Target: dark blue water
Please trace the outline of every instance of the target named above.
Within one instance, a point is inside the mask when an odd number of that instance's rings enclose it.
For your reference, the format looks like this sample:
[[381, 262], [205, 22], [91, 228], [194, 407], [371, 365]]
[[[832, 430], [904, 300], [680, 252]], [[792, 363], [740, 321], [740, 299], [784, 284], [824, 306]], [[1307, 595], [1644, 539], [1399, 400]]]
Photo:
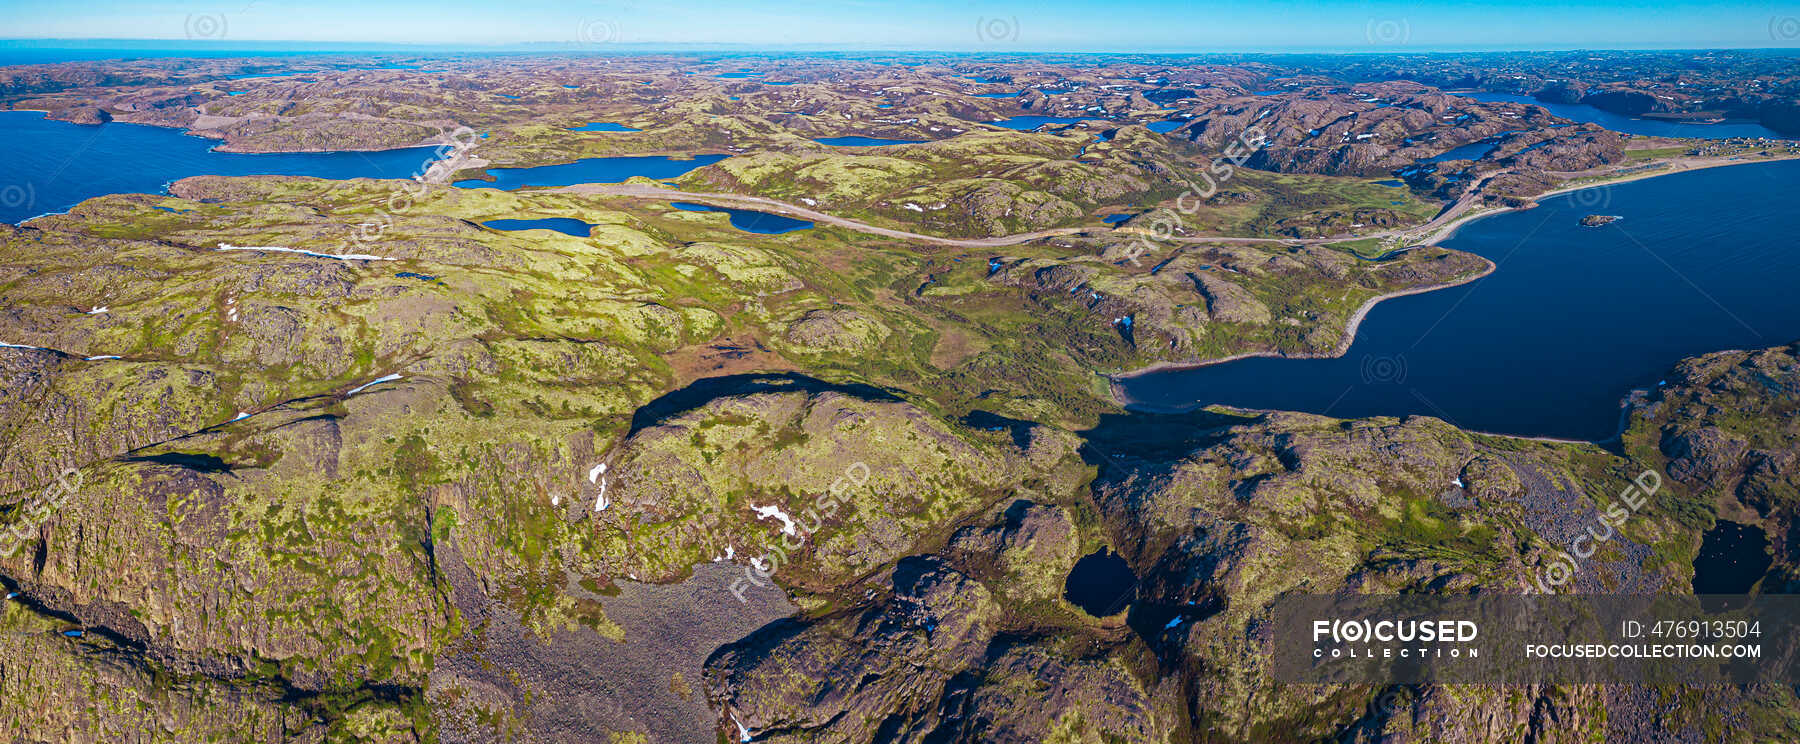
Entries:
[[1434, 163], [1452, 160], [1477, 160], [1484, 156], [1498, 147], [1498, 143], [1481, 141], [1456, 147], [1438, 155], [1419, 160], [1420, 163]]
[[815, 138], [815, 142], [833, 146], [858, 147], [886, 146], [890, 145], [917, 144], [925, 141], [915, 140], [887, 139], [862, 136], [844, 136], [836, 137]]
[[248, 154], [212, 152], [216, 141], [189, 136], [171, 128], [121, 123], [82, 125], [47, 120], [40, 112], [8, 111], [0, 114], [0, 201], [0, 219], [11, 224], [45, 213], [65, 211], [86, 198], [113, 193], [162, 193], [169, 182], [194, 175], [289, 175], [339, 179], [358, 178], [407, 178], [422, 171], [435, 156], [433, 147], [371, 152]]
[[[1255, 358], [1195, 369], [1167, 371], [1122, 381], [1127, 395], [1142, 406], [1165, 407], [1212, 404], [1305, 411], [1343, 417], [1424, 414], [1478, 431], [1596, 440], [1615, 434], [1622, 399], [1631, 389], [1653, 387], [1676, 360], [1722, 349], [1771, 347], [1800, 339], [1800, 251], [1792, 250], [1792, 236], [1800, 232], [1800, 210], [1792, 209], [1791, 195], [1800, 189], [1800, 160], [1696, 171], [1548, 197], [1538, 209], [1507, 213], [1469, 223], [1442, 245], [1488, 257], [1498, 271], [1469, 285], [1384, 301], [1371, 310], [1346, 355], [1332, 359]], [[1590, 213], [1621, 215], [1624, 220], [1598, 228], [1581, 228], [1577, 220]]]
[[974, 97], [999, 99], [1004, 98], [1014, 98], [1021, 95], [1022, 91], [1017, 92], [1003, 93], [994, 93], [974, 94]]
[[1128, 563], [1104, 546], [1100, 551], [1085, 556], [1076, 563], [1065, 581], [1064, 598], [1094, 617], [1107, 617], [1125, 609], [1135, 596], [1137, 578]]
[[1115, 224], [1123, 222], [1129, 219], [1135, 215], [1129, 214], [1109, 214], [1103, 218], [1103, 222], [1107, 224]]
[[626, 126], [612, 122], [591, 122], [580, 126], [569, 128], [569, 131], [592, 132], [636, 132], [643, 130]]
[[563, 186], [582, 183], [615, 183], [624, 181], [633, 176], [643, 176], [655, 179], [675, 178], [688, 172], [725, 159], [726, 155], [700, 155], [684, 161], [662, 156], [615, 157], [582, 159], [572, 163], [524, 168], [495, 168], [488, 171], [494, 178], [493, 182], [471, 179], [454, 182], [456, 187], [509, 189], [536, 186]]
[[1088, 120], [1078, 117], [1057, 117], [1037, 115], [1020, 115], [1004, 119], [987, 122], [992, 125], [1016, 130], [1027, 131], [1033, 130], [1048, 124], [1069, 124]]
[[1405, 182], [1395, 179], [1386, 179], [1373, 182], [1374, 184], [1387, 187], [1400, 188], [1406, 186]]
[[719, 78], [732, 79], [744, 79], [760, 75], [762, 73], [746, 72], [731, 72], [715, 75]]
[[589, 237], [592, 224], [572, 218], [541, 218], [539, 219], [499, 219], [486, 221], [481, 224], [487, 227], [499, 230], [512, 231], [536, 229], [547, 229], [582, 238]]
[[1149, 123], [1147, 127], [1151, 132], [1163, 133], [1170, 132], [1189, 122], [1178, 120], [1167, 120]]
[[735, 228], [748, 232], [762, 234], [777, 234], [813, 228], [814, 223], [779, 215], [756, 211], [719, 207], [701, 204], [682, 202], [671, 202], [672, 207], [686, 211], [715, 212], [723, 212], [729, 214], [729, 223]]
[[1748, 593], [1764, 576], [1771, 564], [1767, 535], [1758, 527], [1720, 520], [1704, 534], [1702, 544], [1693, 562], [1694, 573], [1691, 585], [1695, 594], [1736, 595]]
[[1613, 113], [1585, 104], [1568, 104], [1546, 103], [1524, 95], [1483, 92], [1457, 92], [1453, 94], [1486, 102], [1511, 102], [1538, 105], [1558, 116], [1580, 122], [1591, 122], [1615, 131], [1650, 136], [1724, 139], [1736, 137], [1763, 137], [1777, 139], [1794, 139], [1756, 123], [1736, 122], [1725, 122], [1714, 124], [1676, 122], [1627, 116]]

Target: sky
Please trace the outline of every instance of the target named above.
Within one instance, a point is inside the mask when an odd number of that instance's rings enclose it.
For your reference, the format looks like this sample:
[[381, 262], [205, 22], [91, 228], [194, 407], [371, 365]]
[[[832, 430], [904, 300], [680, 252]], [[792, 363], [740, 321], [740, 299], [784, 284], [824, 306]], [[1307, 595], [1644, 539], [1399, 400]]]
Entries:
[[1011, 0], [590, 0], [583, 2], [521, 0], [0, 0], [0, 37], [16, 39], [160, 39], [218, 46], [274, 41], [481, 46], [537, 43], [623, 51], [648, 45], [693, 45], [749, 48], [902, 49], [982, 52], [1431, 51], [1484, 49], [1659, 48], [1793, 48], [1800, 45], [1800, 2], [1697, 2], [1686, 0], [1333, 1]]

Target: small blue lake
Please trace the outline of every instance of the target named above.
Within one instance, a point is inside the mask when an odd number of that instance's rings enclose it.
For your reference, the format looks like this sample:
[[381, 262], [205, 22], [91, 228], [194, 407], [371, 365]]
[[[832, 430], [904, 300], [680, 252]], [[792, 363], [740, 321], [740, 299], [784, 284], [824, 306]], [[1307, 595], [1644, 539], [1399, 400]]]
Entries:
[[195, 175], [275, 175], [308, 176], [331, 179], [368, 178], [411, 178], [435, 158], [434, 147], [367, 152], [249, 154], [213, 152], [218, 141], [189, 136], [174, 128], [122, 123], [83, 125], [47, 120], [42, 112], [0, 111], [0, 140], [8, 144], [0, 150], [0, 221], [15, 223], [44, 213], [65, 211], [87, 198], [114, 193], [164, 193], [168, 182]]
[[1498, 147], [1498, 143], [1485, 141], [1481, 141], [1456, 147], [1438, 155], [1416, 161], [1422, 163], [1435, 163], [1453, 160], [1477, 160], [1484, 156]]
[[1089, 120], [1079, 117], [1057, 117], [1037, 115], [1020, 115], [1004, 119], [991, 121], [986, 123], [994, 126], [1023, 131], [1030, 131], [1046, 125], [1055, 124], [1070, 124]]
[[592, 224], [572, 218], [539, 218], [537, 219], [498, 219], [485, 221], [480, 224], [490, 228], [505, 231], [540, 229], [552, 230], [577, 237], [589, 237]]
[[567, 131], [590, 132], [638, 132], [643, 130], [626, 126], [612, 122], [591, 122], [580, 126], [572, 127]]
[[842, 136], [834, 137], [817, 138], [813, 141], [827, 145], [845, 147], [868, 147], [913, 144], [925, 142], [921, 140], [886, 139], [862, 136]]
[[1459, 92], [1452, 94], [1487, 102], [1510, 102], [1537, 105], [1560, 117], [1580, 122], [1591, 122], [1615, 131], [1649, 136], [1721, 139], [1737, 137], [1763, 137], [1775, 139], [1795, 139], [1753, 122], [1724, 122], [1713, 124], [1670, 121], [1635, 117], [1612, 113], [1586, 104], [1569, 104], [1547, 103], [1526, 95], [1484, 92]]
[[1017, 92], [1003, 93], [992, 93], [974, 94], [973, 97], [994, 99], [1015, 98], [1021, 95], [1022, 91]]
[[[1683, 358], [1725, 349], [1770, 347], [1800, 339], [1800, 251], [1791, 250], [1792, 235], [1800, 233], [1800, 210], [1791, 209], [1791, 195], [1800, 190], [1800, 160], [1699, 170], [1544, 198], [1537, 209], [1503, 213], [1467, 224], [1441, 245], [1487, 257], [1499, 266], [1493, 274], [1467, 285], [1384, 301], [1371, 310], [1345, 356], [1329, 359], [1254, 358], [1193, 369], [1164, 371], [1121, 381], [1126, 396], [1143, 407], [1174, 408], [1215, 403], [1261, 409], [1297, 410], [1343, 417], [1416, 414], [1434, 416], [1469, 430], [1590, 440], [1610, 438], [1617, 429], [1621, 401], [1631, 389], [1652, 389], [1673, 364]], [[1625, 219], [1602, 227], [1580, 227], [1579, 218], [1592, 213], [1619, 215]]]
[[748, 232], [760, 234], [779, 234], [813, 228], [813, 222], [758, 211], [729, 208], [685, 202], [672, 202], [671, 206], [684, 211], [711, 212], [722, 212], [728, 214], [730, 223], [734, 228]]
[[1168, 133], [1190, 122], [1178, 120], [1166, 120], [1164, 121], [1152, 122], [1146, 125], [1150, 131], [1160, 133]]
[[1124, 222], [1135, 216], [1131, 214], [1108, 214], [1103, 219], [1104, 224], [1116, 224]]
[[494, 168], [487, 171], [494, 177], [493, 181], [470, 179], [454, 182], [456, 187], [511, 189], [525, 187], [545, 187], [564, 186], [582, 183], [618, 183], [637, 176], [659, 179], [675, 178], [693, 170], [726, 159], [726, 155], [701, 155], [683, 160], [662, 156], [614, 157], [581, 159], [572, 163], [524, 168]]

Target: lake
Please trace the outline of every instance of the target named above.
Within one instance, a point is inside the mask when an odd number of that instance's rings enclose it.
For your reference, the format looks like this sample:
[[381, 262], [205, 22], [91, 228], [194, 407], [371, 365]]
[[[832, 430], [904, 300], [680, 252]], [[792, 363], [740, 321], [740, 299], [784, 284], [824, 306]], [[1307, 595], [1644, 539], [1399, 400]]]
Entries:
[[1720, 519], [1703, 537], [1701, 546], [1693, 562], [1694, 575], [1691, 584], [1695, 594], [1734, 595], [1747, 594], [1764, 576], [1771, 564], [1767, 535], [1758, 527]]
[[1048, 124], [1071, 124], [1089, 120], [1088, 118], [1074, 117], [1057, 117], [1037, 115], [1021, 115], [986, 122], [990, 125], [1023, 131], [1031, 131]]
[[1478, 160], [1498, 147], [1498, 143], [1485, 140], [1456, 147], [1438, 155], [1419, 160], [1418, 163], [1435, 163], [1453, 160]]
[[569, 128], [568, 131], [589, 132], [638, 132], [643, 130], [626, 126], [612, 122], [590, 122], [583, 125]]
[[684, 202], [672, 202], [671, 206], [684, 211], [713, 212], [722, 212], [729, 215], [729, 222], [734, 228], [747, 232], [772, 235], [813, 228], [813, 222], [791, 218], [785, 216], [757, 211], [730, 208]]
[[536, 219], [498, 219], [485, 221], [480, 224], [490, 228], [505, 231], [513, 231], [537, 229], [545, 229], [583, 238], [589, 237], [592, 225], [581, 220], [570, 218], [540, 218]]
[[46, 213], [65, 211], [87, 198], [114, 193], [164, 193], [169, 182], [198, 175], [275, 175], [308, 176], [331, 179], [366, 178], [410, 178], [435, 157], [434, 147], [365, 152], [244, 154], [213, 152], [218, 142], [184, 134], [175, 128], [119, 123], [84, 125], [48, 120], [42, 112], [0, 111], [0, 139], [8, 144], [0, 150], [0, 219], [11, 224]]
[[1648, 136], [1722, 139], [1737, 137], [1763, 137], [1775, 139], [1793, 139], [1754, 122], [1733, 121], [1714, 124], [1694, 123], [1642, 118], [1613, 113], [1585, 104], [1562, 104], [1541, 102], [1530, 96], [1524, 95], [1473, 91], [1454, 91], [1453, 95], [1489, 102], [1525, 103], [1539, 106], [1558, 116], [1576, 121], [1594, 123], [1615, 131]]
[[1108, 548], [1104, 547], [1098, 551], [1085, 556], [1075, 564], [1065, 581], [1065, 599], [1094, 617], [1106, 617], [1122, 611], [1134, 600], [1137, 578], [1126, 561]]
[[[1788, 246], [1800, 226], [1800, 210], [1791, 209], [1791, 196], [1800, 186], [1800, 160], [1695, 171], [1544, 198], [1537, 209], [1500, 214], [1467, 224], [1441, 245], [1482, 255], [1497, 263], [1498, 271], [1471, 284], [1382, 302], [1372, 309], [1345, 356], [1331, 359], [1254, 358], [1206, 367], [1158, 372], [1122, 381], [1123, 392], [1139, 407], [1168, 409], [1210, 404], [1313, 412], [1340, 417], [1419, 414], [1435, 416], [1470, 430], [1588, 440], [1608, 439], [1616, 433], [1622, 399], [1633, 389], [1654, 387], [1675, 361], [1716, 350], [1773, 346], [1800, 339], [1800, 253]], [[1591, 212], [1623, 216], [1623, 220], [1598, 228], [1580, 227], [1577, 220]]]
[[855, 147], [867, 147], [912, 144], [925, 142], [920, 140], [887, 139], [862, 136], [842, 136], [836, 137], [815, 138], [813, 141], [832, 146]]
[[685, 160], [662, 156], [645, 156], [590, 158], [564, 164], [521, 168], [492, 168], [487, 171], [495, 180], [466, 179], [453, 183], [458, 187], [511, 189], [525, 187], [565, 186], [582, 183], [618, 183], [637, 175], [657, 179], [674, 178], [696, 169], [726, 159], [726, 155], [701, 155]]

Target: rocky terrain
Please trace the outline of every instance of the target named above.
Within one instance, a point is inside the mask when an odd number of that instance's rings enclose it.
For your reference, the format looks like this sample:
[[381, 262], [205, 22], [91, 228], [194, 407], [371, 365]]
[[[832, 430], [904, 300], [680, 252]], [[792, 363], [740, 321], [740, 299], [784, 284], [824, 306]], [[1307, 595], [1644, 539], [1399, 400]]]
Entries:
[[[1528, 592], [1620, 489], [1652, 470], [1667, 482], [1565, 590], [1688, 592], [1702, 535], [1723, 519], [1764, 531], [1773, 547], [1768, 589], [1796, 582], [1800, 348], [1727, 351], [1687, 360], [1631, 405], [1626, 434], [1605, 446], [1473, 434], [1431, 417], [1357, 419], [1215, 410], [1161, 416], [1119, 409], [1104, 373], [1260, 351], [1297, 356], [1339, 353], [1350, 321], [1373, 298], [1471, 280], [1493, 268], [1482, 258], [1425, 244], [1373, 258], [1338, 236], [1424, 224], [1473, 177], [1499, 180], [1517, 198], [1633, 157], [1622, 135], [1560, 121], [1531, 106], [1475, 104], [1417, 83], [1325, 81], [1270, 64], [984, 62], [756, 60], [761, 80], [730, 77], [735, 61], [574, 58], [548, 61], [416, 60], [418, 69], [338, 60], [165, 62], [8, 68], [2, 91], [18, 107], [187, 128], [239, 151], [396, 146], [466, 125], [489, 134], [477, 155], [510, 166], [622, 153], [743, 153], [680, 178], [681, 187], [762, 196], [929, 235], [981, 238], [1087, 223], [1003, 244], [917, 240], [833, 225], [763, 236], [645, 195], [282, 177], [188, 177], [161, 194], [110, 194], [0, 231], [0, 728], [22, 742], [1165, 742], [1785, 741], [1800, 738], [1793, 687], [1281, 686], [1271, 680], [1266, 622], [1282, 594]], [[1069, 597], [1091, 555], [1116, 556], [1129, 576], [1099, 613]], [[1181, 194], [1250, 126], [1270, 135], [1204, 202]], [[1375, 184], [1453, 147], [1488, 141], [1494, 151]], [[846, 152], [811, 140], [850, 133], [927, 141]], [[1023, 112], [1084, 117], [1036, 133], [983, 123]], [[588, 234], [489, 228], [489, 220], [579, 219]], [[584, 135], [571, 125], [616, 120], [642, 131]], [[1165, 135], [1143, 126], [1178, 112], [1186, 124]]]

